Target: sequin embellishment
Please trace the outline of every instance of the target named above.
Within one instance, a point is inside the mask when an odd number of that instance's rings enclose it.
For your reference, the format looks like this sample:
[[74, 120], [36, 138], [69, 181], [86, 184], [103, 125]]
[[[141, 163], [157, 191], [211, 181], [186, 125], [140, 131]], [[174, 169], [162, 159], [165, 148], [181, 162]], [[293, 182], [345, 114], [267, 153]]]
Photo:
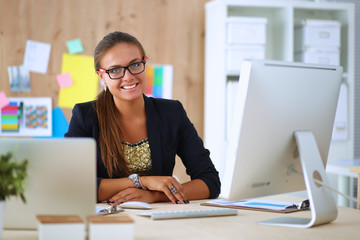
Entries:
[[123, 143], [125, 158], [128, 163], [129, 168], [132, 173], [136, 173], [140, 175], [141, 176], [147, 176], [152, 175], [152, 164], [149, 143], [148, 139], [145, 139], [141, 141], [133, 144], [125, 142]]

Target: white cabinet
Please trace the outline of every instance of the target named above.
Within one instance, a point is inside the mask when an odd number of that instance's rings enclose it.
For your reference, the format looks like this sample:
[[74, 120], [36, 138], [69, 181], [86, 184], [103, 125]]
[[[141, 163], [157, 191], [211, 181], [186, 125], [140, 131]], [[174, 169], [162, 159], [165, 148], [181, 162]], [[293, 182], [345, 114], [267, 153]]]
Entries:
[[[300, 1], [266, 1], [254, 0], [250, 1], [234, 0], [216, 0], [206, 3], [205, 62], [205, 120], [204, 139], [206, 147], [210, 150], [212, 159], [222, 178], [226, 158], [227, 138], [227, 133], [230, 129], [230, 119], [233, 104], [230, 95], [239, 77], [238, 69], [241, 63], [241, 54], [253, 54], [254, 58], [262, 58], [286, 61], [296, 61], [295, 55], [295, 32], [300, 23], [308, 19], [339, 22], [341, 26], [340, 33], [339, 63], [344, 69], [344, 76], [341, 100], [338, 107], [338, 123], [334, 129], [333, 140], [331, 144], [328, 162], [332, 162], [340, 158], [353, 158], [354, 126], [354, 50], [355, 10], [353, 4], [347, 3]], [[263, 37], [256, 37], [255, 45], [231, 44], [242, 40], [233, 32], [228, 32], [238, 28], [246, 32], [246, 28], [241, 28], [241, 21], [236, 20], [240, 18], [248, 18], [265, 19], [266, 23], [254, 28], [253, 36], [265, 32]], [[265, 39], [265, 43], [256, 42], [260, 39]], [[265, 31], [261, 31], [260, 27], [266, 27]], [[300, 56], [304, 57], [315, 57], [313, 56]]]

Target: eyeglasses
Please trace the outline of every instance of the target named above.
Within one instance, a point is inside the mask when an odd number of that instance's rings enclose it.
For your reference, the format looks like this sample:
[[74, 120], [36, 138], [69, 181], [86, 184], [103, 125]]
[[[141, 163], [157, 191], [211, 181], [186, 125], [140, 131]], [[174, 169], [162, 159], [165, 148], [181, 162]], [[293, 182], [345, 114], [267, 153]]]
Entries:
[[100, 71], [102, 73], [107, 73], [110, 78], [114, 80], [122, 78], [125, 74], [126, 69], [127, 70], [133, 75], [139, 74], [143, 72], [145, 69], [145, 65], [146, 61], [140, 61], [142, 62], [137, 62], [127, 66], [122, 67], [118, 67], [106, 70], [101, 68], [97, 70]]

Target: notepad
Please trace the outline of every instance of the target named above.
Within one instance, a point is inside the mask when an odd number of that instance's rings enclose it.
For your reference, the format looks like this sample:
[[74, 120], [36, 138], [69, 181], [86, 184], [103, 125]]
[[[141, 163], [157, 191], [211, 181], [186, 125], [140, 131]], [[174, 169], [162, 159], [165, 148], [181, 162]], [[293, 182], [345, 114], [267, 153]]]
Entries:
[[301, 203], [296, 202], [282, 201], [271, 200], [255, 199], [246, 199], [235, 201], [229, 201], [222, 199], [213, 200], [200, 204], [202, 205], [209, 206], [224, 207], [242, 209], [254, 210], [263, 211], [280, 212], [285, 213], [293, 212], [307, 209], [304, 207], [304, 202], [299, 202]]

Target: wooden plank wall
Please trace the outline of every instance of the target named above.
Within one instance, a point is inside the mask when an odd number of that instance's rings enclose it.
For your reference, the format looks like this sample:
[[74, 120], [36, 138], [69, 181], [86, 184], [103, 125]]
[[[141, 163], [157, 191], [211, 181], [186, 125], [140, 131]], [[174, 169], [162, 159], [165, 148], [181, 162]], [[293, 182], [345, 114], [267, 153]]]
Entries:
[[[97, 44], [107, 33], [117, 30], [127, 32], [137, 37], [142, 43], [149, 58], [149, 63], [172, 64], [174, 68], [173, 98], [181, 101], [200, 136], [203, 136], [204, 88], [204, 34], [205, 3], [210, 0], [0, 0], [0, 91], [4, 91], [8, 97], [53, 97], [53, 107], [57, 107], [59, 91], [55, 76], [61, 72], [62, 53], [67, 53], [66, 41], [80, 37], [84, 47], [83, 55], [93, 56], [94, 49]], [[33, 40], [48, 43], [52, 45], [47, 74], [30, 73], [32, 91], [28, 93], [11, 93], [7, 67], [15, 65], [22, 65], [25, 51], [26, 40]], [[63, 109], [68, 121], [71, 116], [71, 109]]]

